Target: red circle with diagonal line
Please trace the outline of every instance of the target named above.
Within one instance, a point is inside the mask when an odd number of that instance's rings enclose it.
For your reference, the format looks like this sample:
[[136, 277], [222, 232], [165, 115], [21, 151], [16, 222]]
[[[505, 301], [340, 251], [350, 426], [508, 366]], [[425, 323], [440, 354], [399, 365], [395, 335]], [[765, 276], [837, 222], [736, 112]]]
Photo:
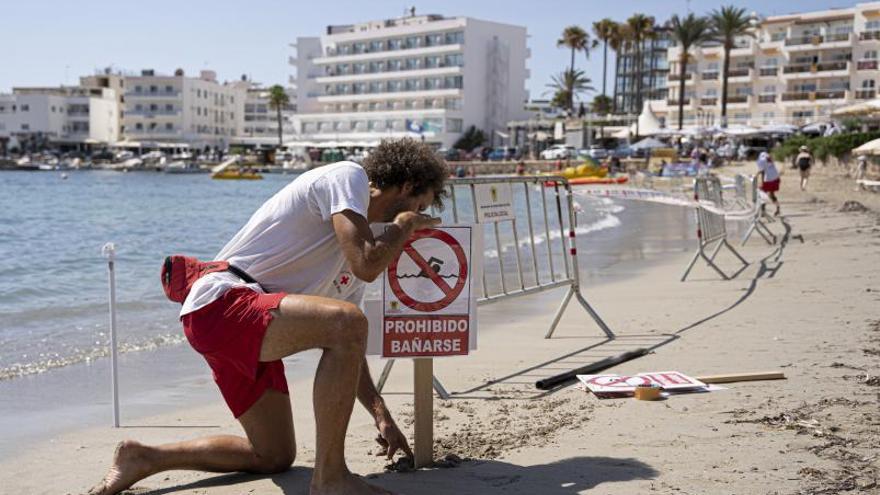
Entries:
[[[404, 305], [415, 310], [425, 312], [435, 312], [448, 306], [460, 295], [467, 281], [467, 260], [464, 250], [455, 238], [443, 230], [427, 229], [415, 232], [411, 238], [405, 243], [402, 253], [388, 266], [388, 274], [389, 284], [394, 294]], [[415, 263], [444, 294], [442, 298], [436, 301], [419, 301], [405, 292], [400, 285], [397, 275], [397, 266], [400, 258], [405, 252]], [[447, 245], [453, 252], [457, 258], [459, 269], [457, 280], [454, 286], [450, 287], [443, 278], [432, 269], [428, 263], [411, 244], [419, 239], [436, 239]]]

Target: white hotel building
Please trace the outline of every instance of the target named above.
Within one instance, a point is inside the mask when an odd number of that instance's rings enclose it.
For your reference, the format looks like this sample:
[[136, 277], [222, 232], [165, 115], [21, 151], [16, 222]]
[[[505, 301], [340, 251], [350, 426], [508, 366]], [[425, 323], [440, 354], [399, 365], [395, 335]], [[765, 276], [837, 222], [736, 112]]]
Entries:
[[214, 71], [203, 70], [198, 77], [185, 77], [183, 71], [178, 70], [175, 75], [157, 75], [151, 70], [143, 70], [139, 76], [123, 76], [125, 90], [123, 104], [122, 131], [125, 141], [149, 145], [153, 143], [186, 144], [196, 148], [213, 147], [224, 148], [239, 137], [242, 126], [247, 85], [232, 83], [218, 83]]
[[420, 136], [430, 143], [450, 147], [468, 127], [473, 125], [497, 139], [494, 131], [503, 132], [508, 121], [526, 118], [523, 103], [528, 100], [525, 82], [529, 75], [526, 62], [530, 55], [525, 28], [464, 17], [447, 18], [437, 15], [412, 16], [341, 26], [328, 26], [325, 35], [318, 37], [301, 37], [292, 45], [297, 51], [289, 60], [297, 72], [290, 80], [295, 82], [297, 113], [293, 117], [298, 140], [312, 142], [345, 142], [366, 145], [387, 137]]
[[[768, 124], [799, 124], [828, 118], [832, 109], [876, 97], [880, 73], [878, 62], [880, 50], [880, 2], [858, 4], [851, 8], [769, 17], [755, 21], [755, 37], [742, 37], [731, 52], [728, 92], [727, 116], [729, 123], [756, 126]], [[692, 49], [686, 80], [683, 114], [685, 126], [720, 124], [721, 98], [721, 68], [723, 64], [723, 48], [716, 43]], [[665, 117], [667, 127], [675, 127], [678, 120], [679, 66], [680, 46], [668, 48], [669, 71], [667, 100], [650, 100], [650, 108], [656, 115]]]

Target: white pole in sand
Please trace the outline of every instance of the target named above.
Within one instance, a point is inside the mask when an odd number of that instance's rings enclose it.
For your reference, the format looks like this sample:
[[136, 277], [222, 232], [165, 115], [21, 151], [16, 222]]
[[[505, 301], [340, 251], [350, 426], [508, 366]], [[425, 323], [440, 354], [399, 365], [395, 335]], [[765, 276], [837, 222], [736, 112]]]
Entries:
[[102, 249], [102, 254], [108, 259], [109, 297], [110, 331], [111, 371], [112, 396], [113, 406], [113, 425], [116, 429], [120, 426], [119, 415], [118, 381], [117, 353], [116, 316], [115, 258], [115, 244], [111, 243], [106, 243]]

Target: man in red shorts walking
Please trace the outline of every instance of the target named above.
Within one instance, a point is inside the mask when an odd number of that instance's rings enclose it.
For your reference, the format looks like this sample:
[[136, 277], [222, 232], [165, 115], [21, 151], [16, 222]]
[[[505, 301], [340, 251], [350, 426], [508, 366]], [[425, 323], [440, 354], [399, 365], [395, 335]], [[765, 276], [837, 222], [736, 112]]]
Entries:
[[[441, 201], [448, 172], [445, 164], [428, 146], [411, 139], [384, 141], [364, 163], [340, 162], [306, 172], [264, 203], [215, 258], [229, 262], [258, 283], [249, 283], [230, 271], [210, 273], [196, 281], [179, 312], [187, 339], [208, 363], [224, 399], [247, 436], [214, 436], [152, 447], [128, 440], [118, 445], [111, 470], [90, 494], [114, 495], [144, 478], [166, 470], [185, 469], [219, 472], [279, 473], [291, 467], [295, 456], [294, 426], [282, 358], [310, 349], [323, 349], [314, 382], [314, 403], [316, 423], [316, 460], [310, 491], [312, 495], [389, 493], [348, 472], [344, 456], [344, 442], [355, 396], [374, 417], [380, 441], [390, 458], [399, 450], [412, 457], [411, 449], [374, 386], [365, 359], [367, 321], [359, 306], [365, 283], [377, 279], [414, 231], [438, 225], [439, 220], [420, 213]], [[374, 237], [369, 223], [389, 222], [382, 234]]]
[[[767, 193], [775, 207], [775, 216], [780, 216], [780, 207], [776, 193], [779, 189], [780, 185], [780, 174], [768, 152], [761, 152], [757, 161], [758, 174], [761, 178], [761, 190]], [[762, 209], [766, 206], [762, 204]]]

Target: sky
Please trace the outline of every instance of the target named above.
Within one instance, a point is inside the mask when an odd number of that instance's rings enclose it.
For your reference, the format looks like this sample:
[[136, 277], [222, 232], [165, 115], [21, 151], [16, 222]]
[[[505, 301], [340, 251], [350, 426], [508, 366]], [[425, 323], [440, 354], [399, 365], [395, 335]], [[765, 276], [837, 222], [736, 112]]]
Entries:
[[[416, 14], [462, 15], [527, 27], [532, 56], [527, 63], [532, 75], [526, 84], [532, 98], [542, 98], [551, 76], [567, 68], [571, 53], [555, 46], [564, 27], [575, 23], [590, 31], [593, 22], [607, 16], [621, 22], [636, 11], [655, 16], [659, 22], [689, 10], [701, 15], [728, 3], [765, 15], [852, 7], [855, 1], [823, 0], [757, 0], [720, 2], [711, 0], [431, 0], [325, 0], [317, 1], [285, 0], [141, 0], [3, 0], [0, 13], [3, 22], [0, 31], [0, 92], [9, 92], [13, 86], [75, 85], [80, 75], [91, 74], [103, 67], [133, 71], [149, 68], [169, 75], [178, 67], [193, 75], [203, 68], [215, 70], [220, 80], [235, 80], [244, 74], [261, 83], [286, 85], [292, 71], [286, 60], [294, 51], [288, 45], [299, 36], [319, 36], [328, 24], [345, 24], [400, 16], [407, 7], [416, 6]], [[593, 85], [601, 91], [602, 47], [591, 53], [589, 61], [579, 54], [576, 64], [593, 80]], [[609, 59], [609, 72], [613, 72], [613, 63]], [[613, 87], [609, 75], [607, 88]]]

